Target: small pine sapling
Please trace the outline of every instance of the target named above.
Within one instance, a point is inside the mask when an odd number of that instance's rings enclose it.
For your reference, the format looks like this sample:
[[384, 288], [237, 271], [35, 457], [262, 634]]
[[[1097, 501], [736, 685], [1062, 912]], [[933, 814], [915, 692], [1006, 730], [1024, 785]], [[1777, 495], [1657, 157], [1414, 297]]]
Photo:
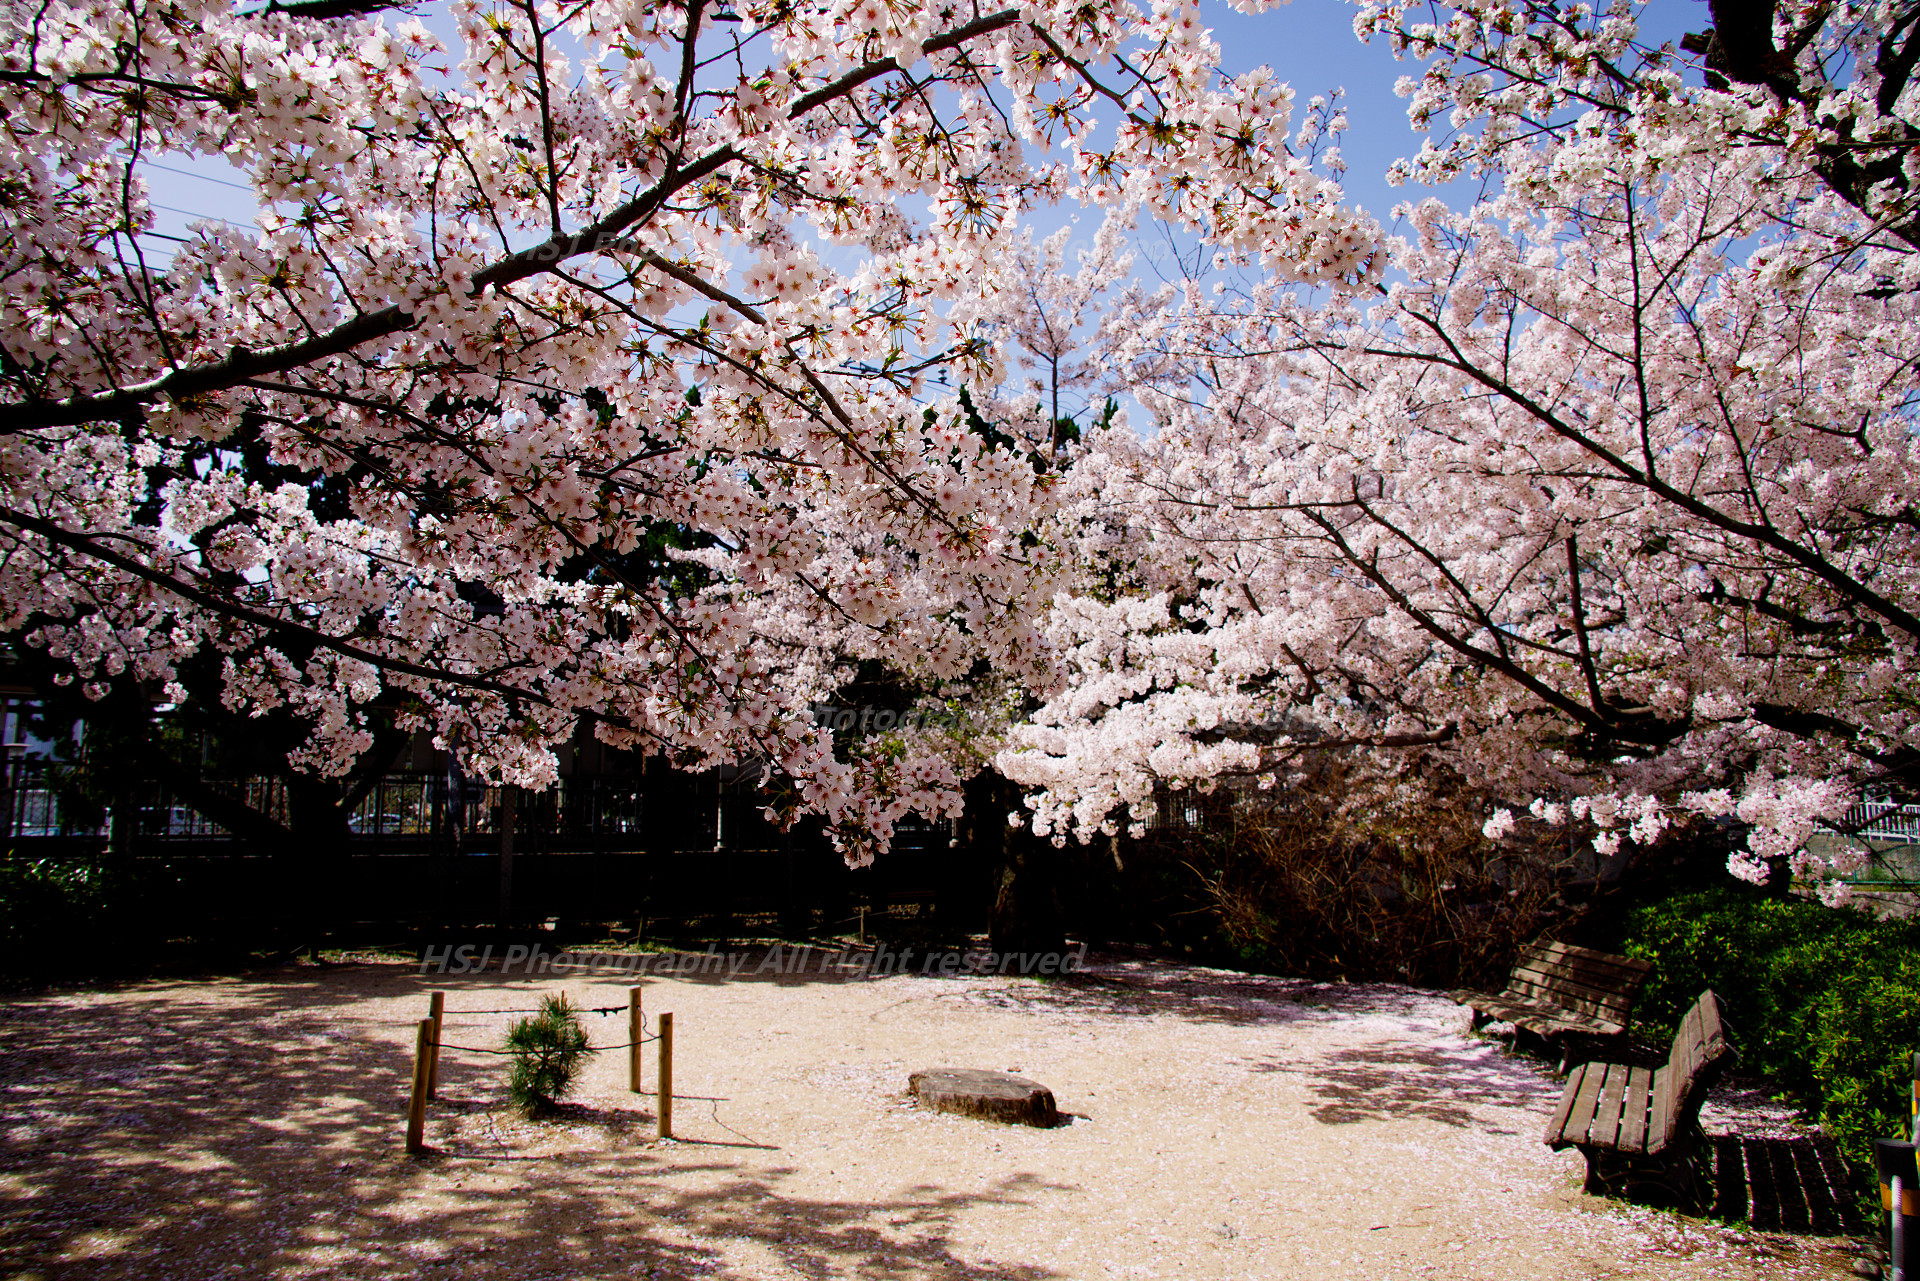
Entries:
[[576, 1009], [569, 1005], [564, 995], [544, 997], [538, 1014], [515, 1022], [506, 1034], [506, 1047], [512, 1054], [508, 1093], [514, 1107], [531, 1120], [550, 1113], [559, 1099], [571, 1090], [585, 1055], [590, 1051], [589, 1040]]

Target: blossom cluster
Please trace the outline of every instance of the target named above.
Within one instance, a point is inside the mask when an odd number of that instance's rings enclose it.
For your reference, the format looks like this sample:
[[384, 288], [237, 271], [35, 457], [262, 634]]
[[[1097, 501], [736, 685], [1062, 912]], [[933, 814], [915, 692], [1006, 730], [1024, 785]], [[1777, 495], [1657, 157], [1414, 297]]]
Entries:
[[[1403, 31], [1402, 48], [1437, 54], [1415, 108], [1453, 104], [1454, 142], [1425, 152], [1414, 173], [1445, 178], [1471, 163], [1501, 179], [1464, 211], [1430, 199], [1404, 206], [1383, 287], [1305, 292], [1270, 272], [1213, 293], [1195, 279], [1118, 303], [1092, 356], [1153, 415], [1152, 435], [1114, 429], [1090, 437], [1060, 507], [1086, 572], [1049, 614], [1057, 665], [1048, 699], [996, 759], [1030, 794], [1040, 834], [1111, 832], [1147, 816], [1159, 786], [1283, 783], [1307, 751], [1348, 750], [1376, 757], [1383, 779], [1431, 764], [1511, 804], [1493, 808], [1484, 835], [1497, 841], [1525, 822], [1578, 824], [1601, 854], [1652, 843], [1677, 823], [1735, 819], [1752, 833], [1731, 870], [1761, 880], [1780, 867], [1817, 883], [1858, 871], [1850, 857], [1809, 854], [1809, 835], [1840, 823], [1860, 794], [1907, 787], [1920, 744], [1914, 671], [1920, 639], [1919, 442], [1913, 353], [1920, 349], [1920, 263], [1878, 203], [1852, 199], [1788, 138], [1724, 133], [1752, 93], [1683, 87], [1669, 64], [1650, 61], [1633, 84], [1565, 126], [1513, 137], [1513, 119], [1544, 120], [1596, 94], [1635, 33], [1623, 10], [1551, 31], [1533, 6], [1459, 5], [1440, 27], [1402, 28], [1400, 10], [1368, 9], [1361, 26]], [[1480, 76], [1497, 51], [1505, 79]]]
[[[1361, 280], [1372, 270], [1370, 228], [1287, 154], [1288, 94], [1265, 73], [1228, 77], [1191, 7], [1098, 0], [966, 15], [926, 2], [708, 5], [696, 0], [452, 0], [431, 25], [373, 3], [236, 9], [215, 0], [61, 0], [0, 15], [0, 247], [9, 286], [0, 303], [0, 623], [51, 651], [93, 693], [126, 679], [165, 699], [186, 655], [217, 647], [234, 709], [295, 708], [314, 726], [297, 764], [337, 773], [371, 742], [369, 707], [378, 700], [491, 778], [537, 787], [555, 777], [555, 748], [579, 728], [695, 766], [757, 757], [783, 779], [785, 812], [822, 813], [852, 859], [870, 857], [904, 813], [950, 814], [978, 750], [919, 717], [908, 734], [840, 733], [809, 714], [855, 672], [877, 664], [914, 698], [983, 698], [1043, 664], [1042, 615], [1061, 568], [1055, 548], [1033, 535], [1058, 500], [1049, 423], [979, 432], [935, 376], [992, 404], [1008, 350], [997, 304], [1021, 282], [1019, 214], [1061, 197], [1144, 208], [1300, 278]], [[152, 167], [224, 162], [250, 193], [254, 225], [199, 222], [169, 255], [153, 236]]]

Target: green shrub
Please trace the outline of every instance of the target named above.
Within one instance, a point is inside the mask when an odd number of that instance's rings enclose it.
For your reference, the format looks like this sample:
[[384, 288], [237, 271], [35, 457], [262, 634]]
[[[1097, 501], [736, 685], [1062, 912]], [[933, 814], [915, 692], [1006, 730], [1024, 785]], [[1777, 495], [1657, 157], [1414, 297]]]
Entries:
[[74, 935], [97, 926], [108, 907], [102, 870], [86, 863], [47, 859], [27, 860], [8, 858], [0, 861], [0, 947], [10, 952], [29, 947], [74, 942]]
[[570, 1091], [590, 1046], [577, 1012], [562, 995], [545, 997], [537, 1014], [514, 1023], [507, 1032], [506, 1045], [512, 1053], [508, 1090], [513, 1105], [531, 1120], [545, 1114]]
[[1920, 1036], [1920, 986], [1911, 972], [1897, 977], [1871, 976], [1823, 994], [1813, 1008], [1811, 1071], [1815, 1087], [1823, 1101], [1821, 1115], [1824, 1124], [1856, 1159], [1868, 1159], [1874, 1138], [1905, 1136], [1909, 1123], [1908, 1093], [1912, 1053]]
[[1805, 1108], [1835, 1138], [1856, 1170], [1871, 1170], [1873, 1138], [1906, 1136], [1912, 1053], [1920, 1048], [1920, 923], [1884, 921], [1803, 901], [1782, 901], [1732, 887], [1680, 894], [1628, 912], [1624, 951], [1656, 963], [1637, 1010], [1642, 1032], [1649, 1037], [1670, 1036], [1699, 992], [1711, 986], [1725, 1001], [1743, 1068], [1774, 1083], [1786, 1097]]

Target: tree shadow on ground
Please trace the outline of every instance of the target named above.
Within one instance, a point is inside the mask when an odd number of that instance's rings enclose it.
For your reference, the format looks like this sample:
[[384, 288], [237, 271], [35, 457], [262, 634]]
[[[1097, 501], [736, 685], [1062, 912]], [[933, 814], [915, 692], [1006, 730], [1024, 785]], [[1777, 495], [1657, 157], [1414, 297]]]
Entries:
[[[448, 1061], [428, 1134], [458, 1139], [421, 1159], [405, 1154], [401, 1124], [411, 1080], [411, 1036], [379, 1019], [329, 1018], [318, 1006], [405, 992], [379, 981], [347, 994], [295, 973], [284, 981], [149, 985], [139, 991], [3, 1001], [0, 1013], [0, 1272], [19, 1278], [148, 1278], [234, 1275], [362, 1278], [470, 1274], [519, 1278], [730, 1277], [739, 1267], [720, 1247], [779, 1260], [799, 1274], [963, 1281], [1040, 1281], [1051, 1272], [964, 1259], [952, 1240], [955, 1222], [969, 1205], [1023, 1202], [1031, 1180], [1014, 1177], [969, 1193], [929, 1185], [893, 1199], [809, 1198], [782, 1191], [783, 1169], [745, 1168], [719, 1147], [666, 1151], [646, 1140], [647, 1114], [598, 1103], [571, 1105], [530, 1144], [486, 1104], [487, 1068]], [[498, 1115], [497, 1143], [467, 1141]]]
[[1182, 965], [1129, 954], [1090, 953], [1085, 968], [1061, 977], [1021, 982], [971, 994], [967, 999], [990, 1006], [1039, 1012], [1072, 1011], [1111, 1017], [1169, 1016], [1201, 1023], [1243, 1026], [1294, 1022], [1338, 1021], [1374, 1015], [1406, 1017], [1425, 1004], [1439, 1010], [1434, 993], [1392, 984], [1326, 984], [1302, 978], [1239, 973]]
[[1467, 1042], [1455, 1045], [1397, 1042], [1335, 1050], [1309, 1065], [1271, 1061], [1254, 1064], [1254, 1071], [1295, 1075], [1320, 1102], [1308, 1111], [1321, 1124], [1338, 1125], [1365, 1121], [1416, 1118], [1498, 1134], [1517, 1133], [1499, 1124], [1490, 1109], [1502, 1109], [1500, 1116], [1511, 1117], [1516, 1107], [1546, 1119], [1561, 1087], [1532, 1065], [1519, 1062], [1491, 1043]]
[[[463, 983], [479, 984], [503, 1000], [526, 995], [497, 984], [576, 982], [643, 985], [661, 979], [707, 987], [739, 983], [792, 987], [870, 982], [906, 978], [949, 984], [958, 998], [989, 1007], [1124, 1017], [1167, 1015], [1197, 1022], [1240, 1026], [1295, 1021], [1337, 1021], [1368, 1015], [1407, 1016], [1422, 1007], [1451, 1011], [1454, 1007], [1430, 991], [1385, 983], [1323, 983], [1302, 978], [1214, 970], [1161, 959], [1140, 948], [1088, 951], [1083, 968], [1055, 977], [923, 973], [924, 957], [916, 951], [905, 961], [878, 959], [874, 946], [814, 948], [790, 944], [753, 944], [722, 951], [631, 954], [576, 952], [579, 963], [528, 972], [524, 963], [503, 973], [497, 953], [486, 970], [440, 973], [424, 967], [390, 966], [384, 982], [415, 987], [422, 995], [433, 989], [458, 990]], [[982, 987], [965, 980], [996, 976], [1017, 981]]]

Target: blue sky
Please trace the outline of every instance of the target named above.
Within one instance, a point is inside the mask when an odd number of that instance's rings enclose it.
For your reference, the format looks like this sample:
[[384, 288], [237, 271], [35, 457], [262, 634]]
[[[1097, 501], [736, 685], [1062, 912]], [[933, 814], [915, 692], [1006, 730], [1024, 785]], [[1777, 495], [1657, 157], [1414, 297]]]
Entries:
[[[1204, 3], [1201, 11], [1221, 44], [1223, 68], [1235, 74], [1265, 64], [1294, 86], [1298, 105], [1335, 87], [1343, 88], [1350, 127], [1340, 146], [1348, 168], [1343, 183], [1349, 201], [1385, 220], [1393, 205], [1424, 193], [1416, 188], [1391, 188], [1382, 177], [1394, 159], [1418, 152], [1422, 138], [1407, 123], [1404, 101], [1393, 92], [1399, 77], [1420, 75], [1420, 62], [1396, 60], [1382, 39], [1364, 45], [1353, 35], [1354, 6], [1344, 0], [1293, 0], [1262, 15], [1242, 15], [1217, 2]], [[1641, 39], [1649, 43], [1677, 42], [1683, 33], [1712, 25], [1705, 0], [1652, 0], [1641, 13]]]
[[[1397, 62], [1382, 43], [1364, 46], [1352, 35], [1353, 8], [1343, 0], [1295, 0], [1261, 15], [1240, 15], [1218, 0], [1206, 0], [1201, 9], [1222, 47], [1226, 70], [1237, 73], [1265, 63], [1296, 87], [1299, 102], [1338, 86], [1345, 88], [1350, 130], [1341, 145], [1348, 167], [1345, 183], [1349, 200], [1384, 218], [1391, 206], [1412, 193], [1390, 189], [1381, 177], [1393, 158], [1418, 150], [1419, 140], [1406, 125], [1403, 102], [1392, 93], [1398, 76], [1416, 73], [1417, 64]], [[237, 176], [217, 161], [180, 159], [162, 162], [205, 176], [187, 176], [155, 168], [150, 171], [154, 201], [164, 206], [156, 231], [179, 236], [193, 216], [222, 217], [249, 223], [253, 210], [244, 192], [227, 185]], [[1643, 24], [1654, 38], [1675, 40], [1686, 30], [1708, 25], [1705, 0], [1653, 0], [1643, 13]], [[162, 240], [151, 247], [165, 253], [172, 242]]]
[[[1405, 104], [1392, 90], [1398, 77], [1418, 74], [1419, 63], [1397, 61], [1382, 40], [1364, 46], [1353, 34], [1354, 7], [1345, 0], [1293, 0], [1259, 15], [1238, 14], [1220, 0], [1202, 0], [1202, 14], [1221, 46], [1224, 69], [1234, 74], [1267, 64], [1296, 89], [1296, 122], [1310, 97], [1341, 87], [1350, 128], [1339, 142], [1347, 167], [1343, 183], [1348, 200], [1387, 222], [1393, 205], [1431, 193], [1420, 188], [1391, 188], [1382, 176], [1396, 158], [1417, 152], [1421, 140], [1406, 123]], [[248, 225], [255, 211], [242, 176], [217, 159], [169, 156], [146, 168], [157, 210], [156, 236], [145, 239], [143, 248], [162, 262], [194, 218], [222, 218]], [[1653, 0], [1642, 12], [1642, 39], [1677, 41], [1683, 32], [1710, 24], [1705, 0]], [[1075, 217], [1090, 240], [1100, 214], [1068, 208], [1036, 211], [1032, 223], [1041, 234]], [[1140, 270], [1150, 272], [1162, 239], [1151, 228], [1142, 228]], [[427, 21], [451, 40], [452, 32], [443, 12], [426, 8]], [[1474, 184], [1464, 183], [1440, 196], [1462, 203], [1473, 198]], [[851, 266], [853, 250], [826, 254], [839, 267]]]
[[[1418, 141], [1406, 126], [1403, 103], [1391, 92], [1394, 80], [1411, 66], [1396, 62], [1383, 46], [1363, 47], [1352, 34], [1353, 8], [1343, 0], [1297, 0], [1259, 16], [1240, 15], [1218, 0], [1206, 0], [1201, 9], [1221, 44], [1227, 71], [1238, 73], [1266, 63], [1295, 85], [1299, 102], [1337, 86], [1344, 86], [1351, 131], [1342, 144], [1349, 163], [1349, 197], [1381, 216], [1405, 193], [1394, 193], [1379, 177], [1394, 158], [1417, 149]], [[148, 170], [154, 202], [161, 207], [156, 232], [180, 237], [194, 216], [251, 222], [252, 204], [245, 193], [231, 184], [241, 177], [216, 160], [177, 157], [161, 163], [203, 176], [192, 176], [156, 166]], [[152, 247], [165, 254], [171, 242], [163, 240]], [[1677, 0], [1689, 8], [1705, 6]]]

